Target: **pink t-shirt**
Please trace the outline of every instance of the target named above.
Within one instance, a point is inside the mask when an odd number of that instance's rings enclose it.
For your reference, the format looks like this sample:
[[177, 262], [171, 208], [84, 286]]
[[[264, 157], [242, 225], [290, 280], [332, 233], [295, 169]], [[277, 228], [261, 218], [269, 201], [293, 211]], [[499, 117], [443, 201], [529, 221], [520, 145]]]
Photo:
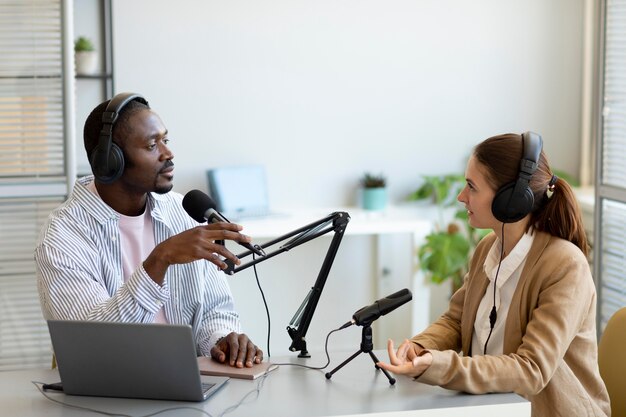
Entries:
[[[125, 283], [128, 280], [137, 268], [156, 246], [153, 227], [152, 220], [149, 210], [144, 210], [144, 213], [138, 216], [127, 216], [117, 213], [121, 216], [119, 223], [121, 240], [123, 279]], [[164, 313], [163, 305], [158, 311], [155, 317], [154, 323], [168, 323]], [[87, 187], [98, 196], [97, 190], [93, 182]]]
[[[154, 237], [154, 233], [151, 216], [149, 210], [144, 210], [143, 214], [133, 217], [120, 214], [120, 230], [122, 253], [122, 265], [124, 282], [127, 281], [137, 268], [156, 246]], [[164, 307], [161, 307], [156, 314], [154, 323], [167, 323], [164, 312]]]

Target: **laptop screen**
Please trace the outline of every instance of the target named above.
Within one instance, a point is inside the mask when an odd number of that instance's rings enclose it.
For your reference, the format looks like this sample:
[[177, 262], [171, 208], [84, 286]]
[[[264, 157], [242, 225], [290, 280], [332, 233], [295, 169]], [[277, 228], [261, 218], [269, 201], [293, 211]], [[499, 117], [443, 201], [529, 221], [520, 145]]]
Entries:
[[245, 166], [235, 166], [210, 169], [207, 173], [210, 193], [218, 205], [218, 210], [222, 212], [227, 216], [238, 217], [249, 215], [268, 213], [269, 209], [269, 205], [265, 171], [264, 167], [260, 165], [247, 165]]

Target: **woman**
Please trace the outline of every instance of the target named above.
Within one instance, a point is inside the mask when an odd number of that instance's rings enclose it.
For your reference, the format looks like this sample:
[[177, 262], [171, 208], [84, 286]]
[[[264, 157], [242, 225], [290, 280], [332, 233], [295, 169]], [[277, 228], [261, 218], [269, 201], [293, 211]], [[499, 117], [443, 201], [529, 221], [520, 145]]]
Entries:
[[599, 373], [597, 362], [596, 319], [596, 292], [586, 257], [588, 248], [579, 207], [570, 186], [551, 172], [538, 135], [528, 132], [522, 135], [508, 134], [490, 138], [476, 146], [466, 168], [466, 185], [457, 198], [467, 208], [470, 226], [494, 230], [477, 245], [462, 287], [452, 296], [448, 311], [423, 332], [401, 344], [396, 353], [392, 340], [388, 342], [390, 363], [379, 363], [380, 367], [392, 372], [409, 376], [421, 382], [476, 394], [492, 392], [515, 392], [530, 400], [533, 417], [578, 416], [610, 416], [608, 393]]

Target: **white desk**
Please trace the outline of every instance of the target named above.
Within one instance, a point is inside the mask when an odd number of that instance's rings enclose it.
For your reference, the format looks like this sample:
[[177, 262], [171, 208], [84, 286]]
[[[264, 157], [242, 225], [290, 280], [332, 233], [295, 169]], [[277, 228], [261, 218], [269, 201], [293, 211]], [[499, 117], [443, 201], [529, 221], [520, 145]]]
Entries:
[[[141, 416], [168, 408], [179, 407], [193, 407], [202, 409], [214, 417], [221, 416], [224, 411], [246, 398], [240, 406], [225, 415], [229, 417], [295, 417], [347, 416], [380, 417], [385, 416], [478, 417], [491, 416], [530, 417], [530, 403], [515, 394], [468, 395], [415, 382], [407, 378], [399, 378], [393, 387], [381, 372], [376, 370], [368, 354], [361, 354], [327, 380], [322, 372], [284, 365], [268, 375], [266, 379], [253, 381], [232, 379], [219, 391], [206, 401], [201, 403], [70, 396], [50, 391], [50, 396], [66, 403], [111, 412]], [[2, 415], [22, 417], [67, 417], [97, 415], [54, 403], [42, 396], [30, 381], [58, 382], [58, 373], [53, 370], [29, 370], [23, 371], [0, 372], [0, 403]], [[274, 362], [293, 362], [319, 366], [323, 355], [316, 354], [317, 359], [304, 360], [293, 357], [273, 358]], [[351, 352], [331, 353], [330, 370], [349, 356]], [[202, 416], [197, 410], [181, 410], [159, 414], [165, 416]], [[379, 359], [386, 358], [386, 352], [376, 352]], [[258, 395], [253, 392], [262, 383]]]
[[346, 212], [350, 215], [351, 219], [346, 230], [346, 235], [372, 235], [404, 233], [427, 233], [431, 230], [433, 223], [437, 218], [437, 212], [435, 207], [427, 205], [408, 204], [401, 206], [391, 206], [381, 211], [369, 211], [354, 207], [344, 207], [301, 209], [303, 208], [276, 210], [283, 215], [266, 217], [258, 219], [252, 218], [245, 218], [239, 221], [245, 228], [245, 232], [251, 236], [262, 238], [274, 238], [318, 220], [333, 212], [340, 211]]
[[[401, 206], [392, 206], [378, 213], [354, 207], [344, 207], [278, 210], [285, 215], [260, 219], [246, 218], [236, 221], [244, 226], [243, 232], [252, 237], [254, 242], [266, 242], [321, 219], [336, 211], [346, 211], [351, 217], [329, 278], [313, 320], [317, 324], [321, 319], [328, 325], [316, 334], [310, 333], [311, 349], [321, 349], [325, 334], [332, 328], [333, 323], [342, 324], [359, 308], [403, 288], [409, 288], [413, 293], [413, 302], [395, 311], [381, 323], [374, 323], [375, 348], [384, 348], [387, 338], [401, 339], [409, 337], [425, 328], [431, 321], [431, 284], [425, 281], [417, 266], [417, 248], [432, 229], [439, 214], [434, 206], [420, 204], [408, 204]], [[300, 279], [300, 272], [316, 272], [320, 266], [333, 233], [329, 232], [322, 238], [312, 241], [259, 265], [262, 277], [276, 277], [276, 282], [262, 278], [263, 286], [269, 288], [269, 294], [284, 293], [297, 298], [314, 283], [313, 278]], [[260, 332], [256, 321], [251, 327], [245, 322], [248, 316], [262, 321], [264, 314], [261, 306], [251, 307], [258, 295], [249, 283], [254, 282], [253, 274], [247, 270], [235, 275], [230, 281], [237, 305], [241, 312], [245, 331], [252, 333], [257, 344], [263, 344], [265, 333]], [[290, 318], [297, 308], [291, 306], [283, 308], [275, 302], [270, 304], [273, 322], [279, 323]], [[286, 341], [280, 341], [282, 329], [271, 336], [276, 342], [275, 350], [289, 345]], [[306, 252], [306, 256], [300, 255], [301, 251]], [[341, 348], [349, 347], [344, 342]]]

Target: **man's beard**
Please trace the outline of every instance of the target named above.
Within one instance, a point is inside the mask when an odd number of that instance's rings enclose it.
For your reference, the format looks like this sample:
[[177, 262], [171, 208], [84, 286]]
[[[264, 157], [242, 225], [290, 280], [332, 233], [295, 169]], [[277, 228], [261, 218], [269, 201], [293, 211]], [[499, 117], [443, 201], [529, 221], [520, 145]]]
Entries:
[[[154, 188], [154, 192], [158, 194], [163, 194], [167, 193], [172, 190], [173, 186], [173, 184], [171, 181], [168, 185], [164, 186], [158, 186], [158, 184], [155, 184]], [[167, 160], [164, 164], [162, 170], [163, 170], [170, 167], [174, 165], [174, 164], [171, 160]]]
[[157, 194], [165, 194], [171, 191], [173, 187], [173, 184], [171, 183], [165, 186], [159, 186], [155, 185], [154, 190], [153, 192]]

